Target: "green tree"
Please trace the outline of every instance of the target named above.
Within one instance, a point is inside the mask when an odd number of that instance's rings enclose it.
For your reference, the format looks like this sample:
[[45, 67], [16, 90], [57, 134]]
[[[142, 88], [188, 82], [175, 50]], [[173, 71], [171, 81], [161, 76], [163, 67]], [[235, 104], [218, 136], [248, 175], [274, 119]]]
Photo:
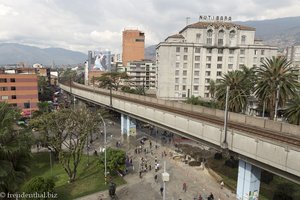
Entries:
[[[123, 150], [110, 148], [107, 148], [107, 167], [108, 173], [112, 175], [116, 175], [118, 170], [124, 171], [125, 169], [125, 164], [126, 154]], [[104, 153], [101, 153], [100, 156], [100, 166], [104, 169], [105, 164], [104, 162], [105, 160]]]
[[38, 80], [38, 86], [39, 90], [38, 95], [40, 101], [52, 101], [53, 97], [53, 94], [54, 90], [51, 86], [46, 79], [46, 77], [40, 76]]
[[99, 81], [99, 87], [102, 88], [113, 89], [117, 91], [119, 90], [120, 84], [122, 80], [128, 79], [128, 76], [126, 72], [121, 73], [119, 72], [106, 72], [108, 73], [104, 73], [101, 77], [95, 77], [94, 79], [95, 81]]
[[[23, 187], [23, 191], [28, 194], [33, 194], [36, 192], [40, 194], [44, 194], [45, 191], [46, 195], [48, 193], [53, 193], [54, 191], [55, 184], [53, 179], [51, 178], [38, 177], [34, 177], [26, 183]], [[49, 197], [50, 198], [35, 198], [39, 200], [46, 199], [53, 199]], [[33, 198], [27, 198], [28, 200]]]
[[0, 191], [5, 192], [16, 192], [25, 179], [25, 177], [29, 170], [31, 155], [30, 148], [31, 150], [31, 138], [27, 131], [23, 129], [16, 127], [16, 122], [20, 116], [19, 111], [14, 109], [4, 102], [0, 102]]
[[284, 110], [284, 117], [287, 118], [287, 121], [292, 124], [299, 125], [300, 125], [300, 95], [298, 95], [292, 100], [288, 103], [288, 107]]
[[229, 111], [237, 112], [241, 112], [246, 110], [247, 106], [247, 99], [248, 97], [251, 93], [251, 88], [249, 88], [248, 79], [243, 71], [235, 70], [236, 71], [231, 71], [224, 75], [223, 76], [221, 80], [217, 85], [216, 90], [216, 98], [218, 101], [219, 106], [223, 108], [225, 107], [226, 95], [226, 89], [228, 85], [229, 87], [229, 96], [228, 107]]
[[56, 157], [58, 158], [59, 162], [65, 170], [69, 177], [70, 182], [75, 181], [77, 173], [77, 168], [80, 162], [83, 150], [88, 141], [87, 140], [87, 136], [98, 131], [102, 122], [101, 117], [101, 113], [97, 112], [93, 112], [84, 107], [73, 110], [69, 109], [65, 109], [55, 112], [47, 113], [32, 121], [31, 126], [37, 128], [43, 136], [44, 140], [46, 144], [54, 149]]
[[255, 74], [257, 78], [255, 89], [255, 93], [258, 98], [261, 102], [265, 102], [267, 110], [270, 114], [270, 118], [273, 119], [275, 114], [276, 94], [279, 88], [279, 106], [283, 107], [288, 99], [291, 99], [296, 93], [300, 89], [298, 80], [297, 82], [298, 74], [294, 70], [289, 61], [284, 57], [280, 57], [276, 57], [268, 58], [264, 59], [261, 66], [255, 69]]

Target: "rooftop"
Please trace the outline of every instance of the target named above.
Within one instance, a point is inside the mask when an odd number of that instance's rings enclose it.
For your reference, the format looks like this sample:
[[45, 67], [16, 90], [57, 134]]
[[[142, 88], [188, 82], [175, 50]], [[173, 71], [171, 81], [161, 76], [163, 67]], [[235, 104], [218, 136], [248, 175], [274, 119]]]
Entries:
[[217, 28], [224, 27], [225, 29], [236, 28], [239, 30], [244, 30], [253, 31], [257, 30], [255, 28], [242, 25], [236, 24], [231, 22], [217, 21], [213, 21], [205, 22], [201, 21], [196, 23], [188, 25], [179, 32], [180, 33], [181, 33], [188, 28], [192, 28], [205, 29], [211, 26], [215, 28]]

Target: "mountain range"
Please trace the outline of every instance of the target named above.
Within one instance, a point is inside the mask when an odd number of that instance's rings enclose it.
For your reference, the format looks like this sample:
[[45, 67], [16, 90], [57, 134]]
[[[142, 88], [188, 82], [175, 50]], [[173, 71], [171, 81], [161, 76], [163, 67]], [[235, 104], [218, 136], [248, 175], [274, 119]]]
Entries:
[[2, 43], [0, 46], [0, 65], [9, 64], [17, 64], [21, 62], [25, 63], [27, 65], [31, 65], [35, 63], [39, 63], [43, 65], [53, 65], [51, 64], [60, 65], [69, 64], [69, 65], [81, 63], [84, 63], [87, 58], [87, 55], [80, 52], [73, 51], [61, 48], [44, 48], [44, 49], [32, 46], [18, 44], [16, 43]]
[[[45, 65], [52, 65], [53, 63], [56, 65], [69, 65], [81, 63], [84, 63], [87, 58], [87, 55], [83, 53], [60, 48], [41, 48], [30, 46], [13, 43], [2, 43], [0, 46], [0, 65], [7, 64], [16, 64], [20, 62], [24, 62], [25, 64], [30, 65], [35, 63], [39, 63]], [[287, 47], [296, 44], [300, 45], [300, 17], [288, 17], [286, 18], [282, 18], [266, 20], [254, 21], [247, 21], [243, 22], [239, 21], [235, 22], [235, 23], [244, 25], [256, 28], [256, 38], [261, 39], [267, 44], [274, 46], [278, 46], [281, 51]], [[155, 60], [155, 49], [156, 45], [152, 45], [145, 48], [145, 58]]]

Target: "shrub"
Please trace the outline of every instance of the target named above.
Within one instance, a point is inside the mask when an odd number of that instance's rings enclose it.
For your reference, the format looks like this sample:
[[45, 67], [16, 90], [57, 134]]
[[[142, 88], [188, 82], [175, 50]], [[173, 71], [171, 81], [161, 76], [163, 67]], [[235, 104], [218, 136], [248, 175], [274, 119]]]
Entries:
[[[24, 185], [24, 189], [23, 189], [25, 193], [32, 194], [37, 193], [41, 194], [45, 192], [45, 193], [50, 192], [48, 193], [53, 193], [54, 191], [55, 184], [53, 179], [49, 178], [38, 177], [34, 177], [28, 182]], [[38, 199], [49, 199], [47, 198], [35, 198]]]

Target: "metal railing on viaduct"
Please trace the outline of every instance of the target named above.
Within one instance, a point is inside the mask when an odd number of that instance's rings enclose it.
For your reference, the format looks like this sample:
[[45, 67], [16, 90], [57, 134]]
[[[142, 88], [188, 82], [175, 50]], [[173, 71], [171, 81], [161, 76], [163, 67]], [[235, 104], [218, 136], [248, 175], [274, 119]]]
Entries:
[[[224, 140], [223, 128], [224, 124], [224, 111], [172, 101], [162, 100], [145, 96], [137, 95], [115, 91], [111, 91], [107, 90], [74, 83], [71, 85], [66, 85], [60, 84], [61, 89], [79, 98], [90, 102], [107, 106], [138, 119], [143, 120], [188, 137], [217, 147], [221, 147]], [[289, 179], [300, 184], [300, 126], [297, 126], [289, 124], [230, 112], [228, 119], [228, 127], [227, 136], [228, 150], [237, 154], [243, 159], [257, 166]]]

